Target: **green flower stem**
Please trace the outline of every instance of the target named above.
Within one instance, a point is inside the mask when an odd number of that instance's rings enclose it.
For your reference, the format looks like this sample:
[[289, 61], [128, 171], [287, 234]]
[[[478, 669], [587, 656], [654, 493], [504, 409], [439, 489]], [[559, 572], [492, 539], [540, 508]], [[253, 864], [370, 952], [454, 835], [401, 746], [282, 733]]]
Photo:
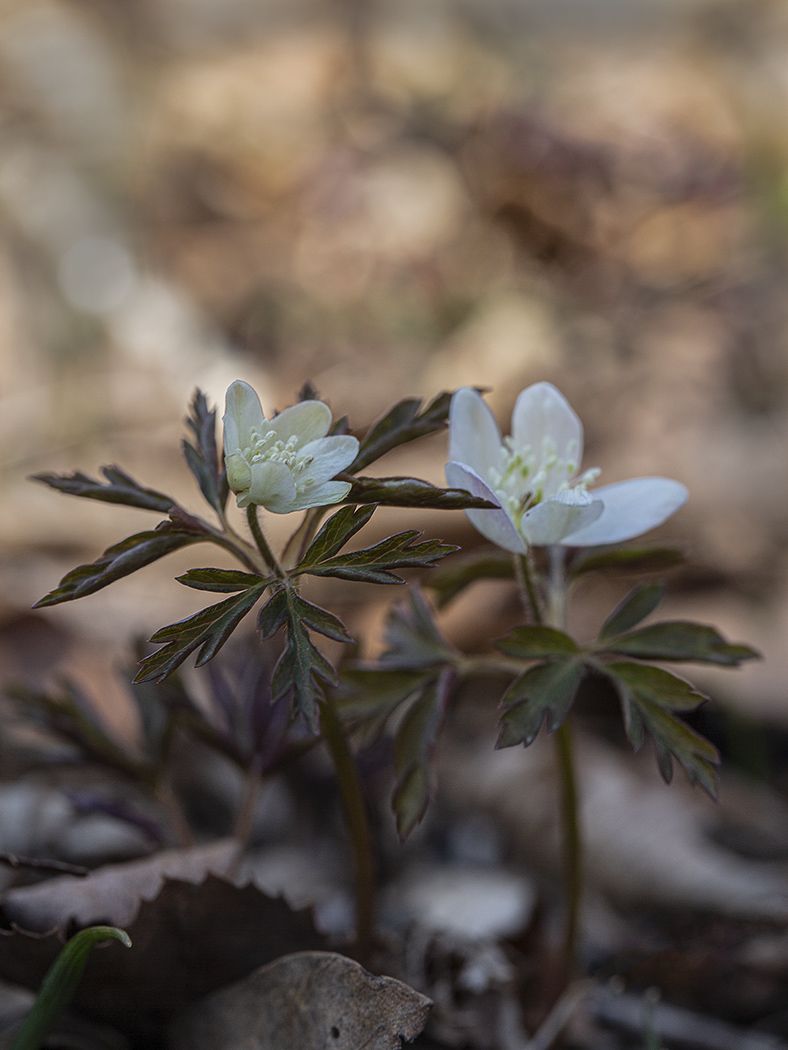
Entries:
[[515, 574], [525, 611], [530, 614], [535, 624], [539, 625], [543, 623], [543, 616], [534, 578], [533, 570], [530, 553], [520, 555], [514, 554], [514, 562]]
[[356, 882], [356, 937], [358, 953], [362, 962], [368, 959], [372, 945], [374, 930], [376, 873], [372, 836], [360, 777], [341, 722], [330, 700], [323, 700], [320, 706], [322, 732], [336, 772], [354, 855]]
[[131, 941], [125, 931], [111, 926], [97, 926], [82, 930], [69, 940], [60, 953], [45, 977], [35, 1003], [11, 1046], [11, 1050], [38, 1050], [62, 1011], [72, 999], [81, 980], [91, 950], [97, 944], [111, 940], [117, 940], [127, 948], [131, 948]]
[[279, 562], [270, 547], [260, 525], [257, 515], [257, 507], [251, 504], [247, 509], [247, 518], [252, 535], [264, 560], [274, 574], [280, 578], [284, 578], [285, 574]]
[[[555, 734], [556, 757], [561, 785], [561, 804], [563, 867], [567, 911], [563, 945], [563, 973], [568, 980], [575, 965], [583, 885], [583, 850], [572, 730], [569, 722], [565, 721]], [[565, 631], [567, 618], [567, 590], [564, 558], [566, 553], [561, 546], [549, 547], [550, 569], [548, 585], [548, 624]]]

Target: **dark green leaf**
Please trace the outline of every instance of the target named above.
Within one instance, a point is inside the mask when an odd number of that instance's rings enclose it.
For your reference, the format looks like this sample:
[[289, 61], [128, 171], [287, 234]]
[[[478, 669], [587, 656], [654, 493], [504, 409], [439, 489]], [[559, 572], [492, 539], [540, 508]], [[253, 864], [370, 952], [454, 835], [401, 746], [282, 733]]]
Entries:
[[79, 566], [67, 573], [56, 588], [37, 602], [35, 608], [42, 608], [77, 599], [93, 593], [180, 548], [206, 539], [205, 535], [185, 531], [169, 522], [163, 522], [155, 529], [135, 534], [111, 546], [93, 563]]
[[645, 627], [611, 641], [606, 647], [608, 651], [645, 659], [654, 659], [670, 661], [689, 661], [727, 666], [738, 666], [742, 661], [758, 658], [760, 653], [746, 645], [728, 643], [714, 627], [685, 621], [669, 621]]
[[225, 471], [219, 460], [216, 441], [216, 410], [209, 408], [205, 395], [197, 388], [193, 397], [187, 422], [193, 436], [192, 441], [183, 440], [182, 447], [188, 466], [195, 477], [205, 498], [217, 512], [221, 512], [225, 506], [229, 492]]
[[241, 591], [262, 582], [272, 582], [257, 575], [236, 570], [213, 568], [198, 568], [189, 570], [181, 576], [176, 577], [177, 581], [186, 586], [198, 590], [225, 593], [231, 593]]
[[527, 747], [532, 743], [546, 719], [549, 732], [553, 732], [562, 724], [570, 710], [585, 672], [584, 664], [576, 659], [565, 659], [558, 661], [540, 664], [531, 668], [513, 682], [507, 690], [502, 700], [503, 709], [496, 748], [503, 748], [520, 744]]
[[664, 592], [662, 584], [641, 584], [632, 589], [619, 605], [612, 612], [603, 625], [599, 635], [600, 641], [615, 637], [623, 633], [647, 617], [657, 606], [661, 600]]
[[345, 506], [325, 522], [308, 548], [298, 568], [321, 562], [334, 556], [370, 519], [375, 511], [375, 507], [363, 507]]
[[685, 559], [680, 551], [670, 548], [615, 548], [584, 553], [574, 559], [568, 570], [572, 578], [593, 571], [614, 570], [628, 574], [666, 571], [683, 563]]
[[506, 654], [522, 660], [530, 660], [575, 654], [580, 651], [576, 642], [564, 632], [548, 626], [538, 625], [530, 625], [516, 628], [505, 638], [496, 643], [496, 647]]
[[33, 475], [33, 479], [41, 482], [59, 491], [81, 497], [167, 513], [175, 503], [172, 497], [143, 486], [117, 466], [110, 465], [99, 468], [106, 481], [102, 482], [78, 471], [69, 475], [60, 475], [53, 473], [44, 473]]
[[393, 607], [387, 619], [385, 631], [386, 649], [381, 657], [381, 663], [388, 667], [398, 667], [408, 669], [435, 667], [453, 662], [457, 655], [440, 632], [432, 616], [431, 611], [420, 590], [414, 586], [409, 592], [407, 602]]
[[343, 721], [354, 724], [361, 723], [374, 723], [378, 730], [398, 706], [413, 695], [425, 682], [425, 671], [378, 667], [351, 667], [343, 671], [339, 690], [334, 701]]
[[392, 799], [392, 807], [395, 812], [398, 832], [401, 839], [406, 839], [425, 814], [429, 801], [431, 785], [431, 761], [445, 715], [452, 682], [451, 672], [445, 671], [428, 681], [407, 711], [398, 728], [394, 743], [394, 760], [396, 781]]
[[335, 669], [308, 636], [310, 629], [336, 641], [348, 643], [352, 641], [340, 619], [328, 611], [304, 599], [290, 583], [284, 583], [262, 610], [258, 622], [264, 637], [268, 637], [284, 626], [287, 634], [285, 647], [274, 670], [272, 683], [273, 699], [277, 700], [292, 689], [294, 715], [302, 715], [311, 729], [316, 732], [318, 723], [318, 702], [322, 695], [322, 683], [337, 685]]
[[163, 643], [161, 649], [142, 660], [134, 682], [161, 681], [184, 662], [192, 652], [199, 649], [196, 665], [200, 666], [212, 659], [221, 648], [246, 614], [251, 610], [264, 592], [266, 584], [260, 583], [184, 619], [159, 630], [150, 639], [155, 643]]
[[466, 555], [460, 555], [452, 558], [434, 570], [425, 583], [435, 594], [438, 608], [442, 608], [468, 586], [477, 580], [488, 579], [513, 579], [514, 571], [512, 555], [503, 551], [483, 549]]
[[705, 699], [686, 682], [658, 668], [622, 662], [608, 665], [605, 670], [613, 682], [621, 698], [627, 735], [635, 750], [642, 748], [647, 732], [654, 742], [658, 766], [663, 779], [669, 783], [672, 777], [674, 757], [683, 766], [691, 782], [699, 784], [712, 798], [716, 798], [719, 756], [712, 744], [674, 715], [672, 710], [691, 710]]
[[619, 680], [639, 699], [644, 699], [654, 704], [671, 709], [685, 711], [693, 710], [708, 699], [705, 695], [696, 690], [689, 682], [661, 668], [627, 661], [617, 661], [605, 666], [606, 673]]
[[387, 477], [383, 478], [359, 477], [352, 481], [352, 486], [346, 501], [358, 504], [375, 504], [404, 507], [443, 509], [494, 508], [496, 504], [473, 496], [464, 490], [451, 488], [440, 488], [424, 480], [406, 477]]
[[459, 548], [454, 545], [446, 544], [434, 539], [416, 542], [419, 532], [413, 529], [389, 537], [370, 547], [327, 558], [315, 564], [300, 565], [294, 570], [294, 574], [306, 573], [318, 576], [329, 576], [361, 582], [392, 584], [403, 583], [402, 578], [390, 570], [401, 568], [427, 567]]
[[358, 455], [349, 469], [349, 473], [356, 473], [397, 446], [441, 429], [446, 425], [452, 394], [447, 391], [439, 395], [420, 412], [421, 403], [420, 399], [407, 399], [399, 402], [371, 427], [361, 442]]
[[39, 1050], [62, 1011], [72, 999], [80, 983], [90, 954], [94, 946], [114, 939], [127, 948], [133, 947], [126, 931], [110, 926], [94, 926], [80, 931], [67, 942], [45, 977], [31, 1011], [25, 1020], [12, 1045], [10, 1050]]

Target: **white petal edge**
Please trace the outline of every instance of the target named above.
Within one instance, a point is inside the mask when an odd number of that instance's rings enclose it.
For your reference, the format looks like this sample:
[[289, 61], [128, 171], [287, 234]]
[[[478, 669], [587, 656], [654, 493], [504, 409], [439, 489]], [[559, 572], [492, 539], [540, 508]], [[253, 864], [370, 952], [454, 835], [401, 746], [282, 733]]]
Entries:
[[603, 514], [604, 506], [601, 500], [594, 500], [583, 503], [574, 503], [556, 499], [542, 502], [525, 514], [522, 523], [522, 529], [530, 544], [534, 546], [547, 546], [561, 544], [567, 535], [583, 527], [589, 526]]
[[515, 447], [520, 448], [530, 445], [539, 457], [545, 436], [553, 440], [559, 458], [564, 460], [571, 459], [579, 471], [583, 453], [583, 424], [566, 399], [555, 386], [547, 382], [539, 382], [524, 389], [516, 400], [512, 417], [512, 436]]
[[296, 496], [296, 489], [290, 470], [282, 463], [269, 461], [251, 464], [251, 479], [246, 506], [250, 503], [262, 506], [275, 513], [285, 513]]
[[501, 456], [502, 439], [495, 417], [487, 404], [475, 390], [466, 387], [458, 390], [452, 397], [449, 415], [449, 461], [467, 464], [479, 477], [486, 478], [490, 467], [498, 467]]
[[301, 456], [314, 456], [313, 462], [298, 475], [298, 484], [299, 490], [305, 481], [310, 480], [316, 485], [328, 481], [351, 464], [358, 454], [359, 442], [355, 437], [348, 435], [335, 435], [314, 440], [303, 447], [300, 451]]
[[264, 415], [258, 395], [251, 385], [241, 380], [236, 380], [228, 387], [225, 397], [225, 413], [223, 417], [224, 435], [224, 449], [226, 454], [245, 448], [249, 443], [250, 431], [252, 427], [261, 427], [264, 421]]
[[274, 511], [280, 513], [302, 510], [317, 506], [325, 506], [342, 502], [349, 494], [352, 485], [347, 482], [329, 481], [309, 490], [305, 493], [295, 498], [285, 511]]
[[[473, 509], [464, 511], [471, 523], [483, 536], [504, 549], [516, 553], [524, 553], [527, 545], [517, 531], [512, 521], [503, 508], [498, 509]], [[462, 463], [451, 462], [446, 465], [445, 471], [448, 484], [452, 487], [462, 489], [475, 496], [497, 504], [497, 497], [482, 479], [477, 474]]]
[[286, 408], [275, 417], [268, 422], [268, 427], [276, 432], [279, 439], [285, 441], [293, 435], [298, 439], [297, 447], [300, 448], [326, 435], [331, 425], [332, 417], [331, 410], [324, 402], [317, 400], [306, 400]]
[[595, 523], [568, 535], [563, 542], [568, 546], [595, 546], [621, 542], [638, 536], [660, 525], [683, 505], [688, 497], [688, 489], [678, 481], [661, 477], [642, 477], [595, 488], [592, 493], [593, 497], [603, 500], [604, 506], [603, 513]]

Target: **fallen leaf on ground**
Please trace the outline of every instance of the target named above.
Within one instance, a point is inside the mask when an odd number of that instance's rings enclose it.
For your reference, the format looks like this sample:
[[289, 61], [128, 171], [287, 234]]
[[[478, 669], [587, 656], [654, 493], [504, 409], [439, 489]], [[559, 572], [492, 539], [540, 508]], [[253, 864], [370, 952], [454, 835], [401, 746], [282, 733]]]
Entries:
[[399, 1050], [402, 1038], [410, 1042], [424, 1029], [431, 1000], [391, 977], [372, 976], [355, 961], [334, 953], [304, 952], [285, 956], [196, 1005], [174, 1023], [168, 1050], [291, 1050], [296, 1047], [324, 1050]]

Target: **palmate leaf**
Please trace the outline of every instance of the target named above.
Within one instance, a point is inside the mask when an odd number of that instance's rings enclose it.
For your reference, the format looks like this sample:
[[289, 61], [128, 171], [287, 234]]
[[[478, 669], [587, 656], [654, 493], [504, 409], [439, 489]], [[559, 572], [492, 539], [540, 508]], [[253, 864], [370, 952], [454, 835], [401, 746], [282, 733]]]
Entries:
[[346, 505], [325, 522], [309, 546], [298, 567], [300, 570], [335, 556], [342, 548], [371, 518], [376, 508], [372, 506], [356, 507]]
[[118, 467], [111, 465], [99, 468], [105, 481], [97, 480], [81, 472], [63, 475], [52, 473], [42, 473], [33, 475], [33, 479], [41, 482], [59, 491], [80, 497], [165, 513], [169, 512], [176, 502], [172, 497], [142, 485]]
[[277, 700], [292, 690], [292, 707], [294, 716], [302, 716], [315, 733], [318, 727], [318, 704], [323, 695], [323, 685], [337, 685], [337, 677], [334, 667], [312, 641], [309, 632], [313, 631], [333, 640], [346, 643], [353, 642], [340, 619], [332, 613], [304, 599], [287, 580], [282, 582], [280, 587], [261, 610], [258, 619], [258, 625], [264, 637], [270, 637], [283, 627], [286, 632], [286, 644], [273, 672], [272, 697]]
[[343, 721], [354, 728], [358, 725], [363, 725], [370, 736], [376, 736], [381, 732], [389, 718], [399, 706], [422, 688], [432, 671], [402, 669], [395, 667], [350, 667], [343, 671], [339, 688], [333, 700], [337, 711]]
[[508, 635], [496, 643], [497, 648], [506, 654], [522, 660], [531, 660], [565, 656], [579, 653], [580, 649], [576, 642], [566, 633], [550, 626], [542, 625], [529, 625], [516, 628]]
[[188, 466], [197, 481], [205, 499], [220, 514], [225, 507], [229, 492], [225, 471], [218, 454], [216, 440], [216, 410], [208, 407], [207, 399], [201, 390], [197, 389], [194, 394], [187, 423], [192, 435], [192, 441], [184, 439], [182, 443], [183, 452]]
[[161, 681], [175, 670], [194, 652], [199, 649], [196, 665], [201, 666], [211, 660], [222, 647], [243, 618], [254, 606], [260, 598], [268, 585], [268, 581], [263, 580], [239, 594], [231, 596], [184, 619], [160, 629], [151, 638], [152, 643], [161, 644], [161, 648], [141, 661], [134, 682]]
[[502, 711], [496, 748], [500, 749], [520, 744], [527, 747], [532, 744], [546, 720], [548, 731], [552, 732], [558, 729], [568, 715], [586, 671], [582, 661], [575, 657], [566, 657], [554, 661], [537, 664], [518, 677], [508, 688], [502, 700]]
[[496, 504], [474, 496], [462, 489], [448, 488], [440, 488], [424, 480], [407, 477], [363, 477], [353, 478], [349, 475], [341, 475], [347, 480], [351, 480], [351, 489], [347, 497], [348, 502], [358, 504], [373, 504], [404, 507], [442, 509], [446, 510], [475, 508], [484, 509], [494, 508]]
[[355, 474], [397, 446], [442, 429], [447, 423], [452, 394], [444, 391], [436, 397], [421, 411], [421, 401], [417, 399], [406, 399], [399, 402], [382, 417], [372, 425], [361, 442], [358, 455], [349, 468], [349, 472]]
[[379, 663], [387, 668], [415, 669], [440, 667], [453, 664], [459, 654], [450, 646], [437, 627], [428, 604], [420, 590], [414, 587], [409, 590], [407, 601], [392, 608], [387, 618], [384, 635], [386, 646]]
[[159, 523], [155, 529], [137, 533], [111, 546], [94, 563], [78, 566], [64, 576], [59, 585], [36, 603], [35, 608], [42, 608], [77, 599], [93, 593], [178, 549], [208, 539], [206, 535], [182, 527], [170, 521]]
[[177, 582], [196, 590], [224, 593], [233, 593], [245, 590], [262, 582], [272, 583], [273, 577], [265, 578], [255, 574], [234, 570], [214, 568], [197, 568], [189, 570], [180, 576], [176, 577]]
[[398, 727], [394, 742], [395, 785], [392, 800], [399, 836], [404, 841], [424, 817], [431, 794], [431, 763], [440, 730], [444, 720], [454, 674], [447, 668], [439, 674], [426, 679]]
[[711, 743], [675, 716], [674, 711], [691, 711], [707, 699], [686, 681], [660, 668], [624, 661], [609, 663], [603, 670], [613, 683], [621, 699], [627, 736], [636, 751], [642, 747], [648, 733], [653, 739], [660, 773], [667, 784], [672, 778], [674, 757], [682, 765], [692, 783], [697, 783], [714, 799], [717, 793], [719, 754]]
[[599, 639], [604, 640], [618, 636], [646, 618], [659, 604], [665, 591], [661, 584], [641, 584], [631, 590], [605, 621], [599, 633]]
[[568, 568], [568, 573], [572, 578], [594, 571], [611, 571], [623, 574], [639, 574], [653, 572], [662, 572], [685, 563], [685, 558], [681, 551], [673, 548], [662, 547], [646, 548], [625, 548], [592, 549], [577, 555], [571, 562]]
[[437, 607], [442, 608], [474, 582], [485, 579], [514, 579], [514, 569], [512, 556], [506, 552], [493, 549], [484, 549], [456, 556], [430, 574], [426, 584], [435, 595]]
[[694, 662], [733, 667], [747, 660], [759, 658], [759, 653], [751, 647], [738, 643], [730, 643], [712, 626], [685, 621], [667, 621], [651, 625], [609, 640], [605, 645], [608, 652], [644, 659], [653, 659], [680, 662]]
[[405, 581], [392, 570], [404, 568], [421, 568], [428, 567], [459, 548], [433, 539], [417, 542], [420, 532], [416, 530], [408, 530], [389, 537], [372, 546], [347, 553], [329, 556], [315, 562], [302, 561], [290, 575], [308, 574], [318, 576], [327, 576], [367, 583], [397, 584]]

